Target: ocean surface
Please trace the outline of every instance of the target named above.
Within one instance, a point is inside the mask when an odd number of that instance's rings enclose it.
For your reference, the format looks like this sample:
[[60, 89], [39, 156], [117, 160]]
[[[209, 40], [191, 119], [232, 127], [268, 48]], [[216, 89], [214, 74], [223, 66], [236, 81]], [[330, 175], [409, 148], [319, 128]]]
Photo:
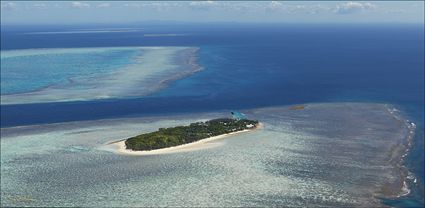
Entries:
[[36, 49], [3, 51], [1, 59], [2, 75], [2, 89], [1, 104], [5, 105], [12, 104], [42, 103], [95, 100], [113, 98], [123, 98], [140, 97], [151, 93], [165, 87], [167, 82], [189, 75], [199, 69], [198, 64], [192, 64], [197, 48], [181, 47], [129, 47], [125, 48], [114, 47], [110, 48], [55, 49]]
[[[157, 24], [123, 25], [33, 26], [12, 26], [2, 25], [1, 36], [2, 66], [1, 73], [1, 97], [18, 93], [41, 92], [50, 86], [68, 86], [74, 79], [86, 86], [100, 74], [111, 73], [133, 64], [141, 55], [139, 50], [103, 50], [104, 48], [123, 47], [166, 47], [173, 46], [198, 48], [196, 61], [203, 69], [170, 82], [166, 86], [137, 97], [131, 96], [123, 98], [113, 96], [89, 100], [69, 101], [59, 100], [47, 103], [39, 102], [18, 102], [1, 105], [1, 128], [28, 125], [127, 117], [168, 115], [223, 110], [233, 110], [307, 103], [344, 102], [387, 103], [395, 106], [410, 120], [417, 125], [412, 148], [405, 163], [417, 178], [409, 195], [395, 200], [384, 200], [388, 204], [396, 206], [423, 205], [424, 167], [424, 30], [423, 25], [406, 24], [356, 25], [314, 25], [268, 24], [264, 25], [246, 24]], [[23, 50], [63, 50], [62, 56], [56, 53], [33, 56], [22, 56]], [[120, 84], [127, 83], [112, 75], [111, 82], [118, 83], [118, 89], [124, 89]], [[118, 33], [107, 28], [136, 28], [131, 30], [125, 29]], [[14, 57], [5, 57], [5, 54], [21, 54]], [[101, 48], [101, 52], [90, 50], [86, 48]], [[77, 79], [88, 76], [94, 79]], [[161, 73], [160, 79], [167, 77]]]
[[399, 177], [400, 169], [391, 162], [399, 160], [388, 155], [401, 156], [397, 151], [406, 143], [412, 126], [392, 111], [393, 107], [384, 104], [338, 103], [308, 104], [303, 110], [293, 110], [287, 106], [267, 108], [259, 108], [242, 111], [249, 117], [259, 119], [265, 127], [250, 132], [246, 132], [210, 142], [194, 151], [146, 156], [131, 156], [117, 154], [109, 142], [165, 127], [187, 124], [193, 122], [226, 116], [228, 112], [193, 113], [188, 115], [100, 120], [30, 126], [2, 129], [2, 179], [1, 183], [2, 206], [143, 206], [199, 206], [203, 207], [256, 206], [327, 206], [347, 207], [360, 206], [375, 207], [380, 205], [380, 199], [374, 196], [406, 194], [405, 190], [399, 192], [404, 179]]

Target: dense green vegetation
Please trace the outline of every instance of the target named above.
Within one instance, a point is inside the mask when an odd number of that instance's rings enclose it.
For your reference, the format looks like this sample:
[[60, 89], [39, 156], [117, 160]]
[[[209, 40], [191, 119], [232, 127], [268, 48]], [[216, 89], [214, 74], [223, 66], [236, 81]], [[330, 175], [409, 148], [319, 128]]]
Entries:
[[240, 120], [225, 118], [218, 119], [214, 119], [209, 121], [192, 123], [188, 126], [180, 126], [169, 128], [161, 128], [157, 131], [139, 135], [125, 140], [126, 148], [139, 151], [144, 150], [150, 150], [170, 147], [193, 142], [206, 138], [233, 132], [254, 128], [258, 125], [258, 121], [244, 119]]

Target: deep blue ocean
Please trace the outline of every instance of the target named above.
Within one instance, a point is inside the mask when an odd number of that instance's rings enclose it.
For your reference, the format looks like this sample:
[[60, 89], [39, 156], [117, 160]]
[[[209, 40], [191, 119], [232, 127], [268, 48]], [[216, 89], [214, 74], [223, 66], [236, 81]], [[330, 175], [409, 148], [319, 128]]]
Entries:
[[[392, 205], [409, 206], [423, 205], [424, 151], [423, 143], [424, 133], [424, 26], [411, 24], [369, 24], [357, 25], [321, 24], [317, 25], [269, 24], [183, 24], [159, 23], [158, 24], [122, 25], [12, 26], [1, 25], [1, 50], [44, 48], [65, 48], [131, 46], [193, 46], [200, 47], [198, 61], [204, 70], [172, 83], [162, 90], [143, 98], [94, 101], [35, 104], [1, 105], [1, 127], [119, 117], [207, 111], [222, 109], [237, 110], [247, 108], [305, 103], [330, 102], [376, 102], [393, 104], [406, 113], [408, 118], [418, 125], [414, 146], [407, 162], [408, 166], [419, 178], [418, 186], [409, 197], [387, 202]], [[113, 27], [142, 27], [140, 32], [100, 33], [61, 33], [28, 35], [27, 33], [51, 31], [56, 32], [83, 29], [110, 28]], [[177, 36], [155, 36], [143, 37], [147, 34], [185, 34]]]

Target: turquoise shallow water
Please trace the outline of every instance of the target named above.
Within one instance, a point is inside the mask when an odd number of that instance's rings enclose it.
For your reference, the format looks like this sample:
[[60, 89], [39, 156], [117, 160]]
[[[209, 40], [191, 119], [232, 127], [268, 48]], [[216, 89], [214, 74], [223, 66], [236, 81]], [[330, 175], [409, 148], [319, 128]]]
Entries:
[[388, 183], [396, 187], [396, 193], [400, 192], [398, 172], [388, 158], [392, 146], [406, 144], [409, 128], [403, 120], [397, 119], [384, 104], [341, 104], [310, 104], [303, 110], [290, 110], [289, 106], [255, 109], [243, 111], [249, 118], [258, 119], [266, 126], [262, 129], [229, 137], [213, 142], [215, 147], [189, 152], [148, 156], [127, 156], [113, 153], [104, 145], [108, 142], [164, 127], [187, 124], [194, 121], [226, 116], [229, 112], [204, 113], [176, 116], [105, 120], [7, 128], [2, 128], [1, 186], [2, 206], [208, 206], [376, 206], [381, 202], [373, 196], [382, 195], [382, 187]]
[[96, 50], [90, 49], [86, 50], [82, 49], [72, 50], [58, 50], [40, 49], [33, 53], [22, 51], [13, 56], [9, 55], [11, 52], [2, 52], [1, 65], [1, 84], [2, 94], [9, 94], [26, 92], [39, 90], [53, 85], [62, 86], [72, 84], [73, 79], [93, 79], [97, 76], [113, 71], [135, 62], [135, 57], [139, 56], [141, 52], [138, 48], [133, 49], [111, 49], [107, 50], [101, 49]]
[[[200, 47], [199, 62], [205, 69], [186, 78], [170, 83], [169, 87], [156, 92], [147, 97], [138, 95], [133, 99], [115, 99], [101, 100], [107, 88], [85, 96], [85, 100], [92, 101], [17, 105], [1, 105], [1, 126], [6, 127], [72, 121], [91, 120], [141, 115], [166, 115], [178, 113], [223, 110], [236, 110], [267, 106], [275, 106], [302, 103], [339, 102], [374, 102], [394, 104], [406, 114], [404, 117], [414, 121], [417, 125], [415, 142], [407, 161], [410, 169], [418, 178], [417, 192], [390, 203], [394, 205], [406, 206], [410, 205], [423, 206], [424, 146], [424, 34], [423, 25], [372, 24], [364, 25], [306, 25], [286, 25], [278, 24], [260, 25], [252, 24], [242, 25], [238, 24], [224, 25], [211, 24], [201, 25], [145, 25], [143, 31], [136, 32], [68, 35], [59, 33], [29, 35], [33, 30], [42, 31], [65, 31], [70, 29], [63, 26], [42, 26], [35, 28], [13, 27], [2, 27], [1, 50], [40, 48], [109, 47], [136, 46], [193, 46]], [[183, 36], [145, 37], [144, 33], [151, 34], [187, 34]], [[54, 96], [68, 97], [63, 90]], [[284, 199], [276, 197], [271, 199], [278, 201]], [[147, 85], [142, 85], [135, 89], [139, 89]]]
[[67, 49], [43, 49], [15, 50], [2, 52], [1, 77], [2, 96], [1, 104], [18, 104], [75, 101], [88, 101], [102, 99], [137, 97], [148, 95], [164, 87], [169, 80], [174, 80], [188, 75], [198, 70], [196, 63], [192, 60], [197, 48], [179, 47], [134, 47], [118, 48], [89, 48]]

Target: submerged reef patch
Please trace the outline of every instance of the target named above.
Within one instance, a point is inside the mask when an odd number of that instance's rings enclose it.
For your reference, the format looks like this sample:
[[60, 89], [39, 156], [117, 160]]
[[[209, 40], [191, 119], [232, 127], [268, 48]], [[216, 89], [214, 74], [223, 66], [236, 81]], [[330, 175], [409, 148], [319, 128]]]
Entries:
[[4, 197], [1, 206], [53, 206], [57, 205], [76, 206], [364, 206], [371, 207], [382, 206], [380, 197], [395, 197], [403, 193], [405, 177], [415, 177], [405, 175], [402, 159], [409, 147], [408, 143], [412, 128], [402, 116], [391, 113], [390, 106], [381, 104], [343, 103], [310, 104], [302, 110], [292, 110], [287, 106], [243, 110], [246, 117], [264, 122], [264, 128], [245, 134], [233, 135], [211, 143], [220, 143], [209, 148], [196, 151], [138, 157], [115, 154], [104, 147], [107, 142], [170, 126], [177, 126], [224, 116], [229, 112], [196, 113], [172, 116], [129, 118], [6, 128], [2, 128], [1, 187], [1, 196], [24, 196], [30, 200], [16, 200], [12, 197]]
[[[36, 103], [77, 101], [137, 97], [148, 95], [163, 88], [172, 81], [182, 78], [200, 70], [202, 68], [196, 63], [198, 47], [125, 47], [123, 48], [94, 48], [72, 49], [39, 49], [8, 51], [2, 53], [2, 89], [1, 105], [12, 104]], [[31, 79], [28, 75], [41, 77], [37, 79]], [[44, 71], [50, 72], [43, 77]], [[16, 76], [20, 79], [12, 78]], [[18, 85], [20, 89], [15, 89]], [[22, 62], [27, 64], [18, 64]]]

